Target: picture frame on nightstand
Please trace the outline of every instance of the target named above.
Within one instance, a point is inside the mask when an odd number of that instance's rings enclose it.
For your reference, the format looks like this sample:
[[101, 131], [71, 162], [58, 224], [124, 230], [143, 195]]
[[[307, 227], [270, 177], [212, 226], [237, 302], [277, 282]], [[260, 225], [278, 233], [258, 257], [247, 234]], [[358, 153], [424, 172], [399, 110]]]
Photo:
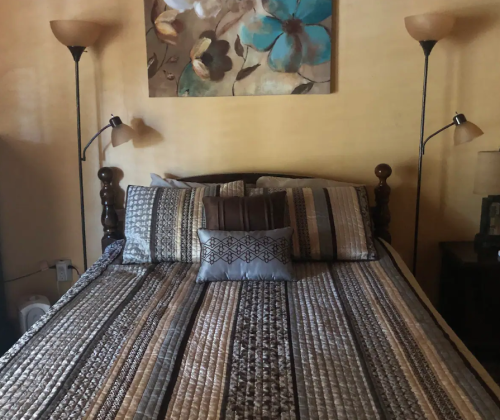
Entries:
[[500, 251], [500, 196], [489, 196], [482, 199], [482, 206], [480, 228], [480, 232], [475, 236], [474, 245], [476, 250], [480, 251], [484, 249], [489, 249], [493, 251]]
[[481, 212], [480, 231], [475, 237], [474, 244], [476, 251], [486, 250], [499, 252], [500, 248], [500, 151], [484, 151], [478, 153], [474, 189], [474, 194], [483, 195]]

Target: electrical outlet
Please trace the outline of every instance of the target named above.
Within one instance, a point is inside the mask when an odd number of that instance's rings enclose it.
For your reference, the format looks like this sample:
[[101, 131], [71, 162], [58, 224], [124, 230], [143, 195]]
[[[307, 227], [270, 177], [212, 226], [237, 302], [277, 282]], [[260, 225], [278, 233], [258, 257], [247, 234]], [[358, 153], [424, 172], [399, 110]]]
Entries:
[[60, 282], [65, 282], [72, 281], [72, 269], [69, 267], [73, 264], [71, 264], [71, 260], [60, 260], [56, 262], [56, 269], [57, 281]]

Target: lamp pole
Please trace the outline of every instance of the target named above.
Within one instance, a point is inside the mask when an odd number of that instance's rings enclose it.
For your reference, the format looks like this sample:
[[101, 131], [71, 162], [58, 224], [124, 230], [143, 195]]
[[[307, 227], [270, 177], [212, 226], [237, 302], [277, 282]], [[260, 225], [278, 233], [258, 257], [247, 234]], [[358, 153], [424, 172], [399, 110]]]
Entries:
[[82, 55], [85, 50], [85, 47], [68, 47], [71, 52], [75, 62], [76, 101], [77, 121], [78, 156], [79, 176], [81, 222], [83, 257], [84, 271], [86, 271], [88, 267], [87, 252], [86, 229], [85, 216], [84, 193], [83, 172], [83, 162], [86, 161], [86, 151], [96, 138], [104, 131], [109, 128], [115, 128], [120, 126], [123, 124], [119, 116], [114, 116], [110, 119], [109, 124], [104, 127], [95, 135], [92, 138], [85, 147], [82, 154], [81, 116], [80, 95], [79, 63]]
[[79, 63], [82, 55], [85, 50], [85, 47], [73, 46], [69, 46], [68, 48], [73, 56], [75, 64], [76, 101], [77, 121], [78, 156], [79, 174], [80, 199], [81, 221], [83, 256], [84, 271], [86, 271], [88, 267], [87, 258], [86, 233], [85, 218], [84, 195], [83, 172], [82, 157], [82, 147], [81, 124], [80, 90]]
[[424, 149], [425, 122], [428, 78], [429, 58], [431, 51], [438, 41], [420, 41], [425, 57], [422, 105], [421, 124], [420, 131], [419, 154], [418, 171], [417, 192], [416, 209], [413, 254], [413, 274], [416, 275], [417, 265], [418, 243], [419, 218], [420, 208], [420, 197], [423, 159]]

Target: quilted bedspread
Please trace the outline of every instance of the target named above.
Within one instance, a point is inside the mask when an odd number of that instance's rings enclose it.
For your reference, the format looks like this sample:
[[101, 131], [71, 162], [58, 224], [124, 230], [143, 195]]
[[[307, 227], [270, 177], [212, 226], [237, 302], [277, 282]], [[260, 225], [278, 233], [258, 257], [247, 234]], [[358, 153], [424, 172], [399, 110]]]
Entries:
[[399, 258], [387, 244], [378, 243], [381, 261], [326, 264], [322, 263], [302, 263], [295, 266], [297, 282], [223, 282], [195, 284], [198, 264], [166, 263], [155, 265], [111, 265], [124, 244], [116, 242], [76, 284], [0, 361], [0, 419], [7, 419], [347, 419], [500, 419], [499, 389], [430, 305]]

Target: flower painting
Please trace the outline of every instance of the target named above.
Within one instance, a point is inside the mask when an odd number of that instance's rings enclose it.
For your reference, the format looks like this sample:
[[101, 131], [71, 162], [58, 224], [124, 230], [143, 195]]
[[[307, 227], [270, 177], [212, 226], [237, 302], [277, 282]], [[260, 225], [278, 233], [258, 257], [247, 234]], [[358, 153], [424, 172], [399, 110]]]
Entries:
[[145, 0], [147, 52], [147, 68], [150, 97], [172, 97], [231, 96], [285, 94], [325, 94], [330, 92], [332, 41], [332, 0]]

